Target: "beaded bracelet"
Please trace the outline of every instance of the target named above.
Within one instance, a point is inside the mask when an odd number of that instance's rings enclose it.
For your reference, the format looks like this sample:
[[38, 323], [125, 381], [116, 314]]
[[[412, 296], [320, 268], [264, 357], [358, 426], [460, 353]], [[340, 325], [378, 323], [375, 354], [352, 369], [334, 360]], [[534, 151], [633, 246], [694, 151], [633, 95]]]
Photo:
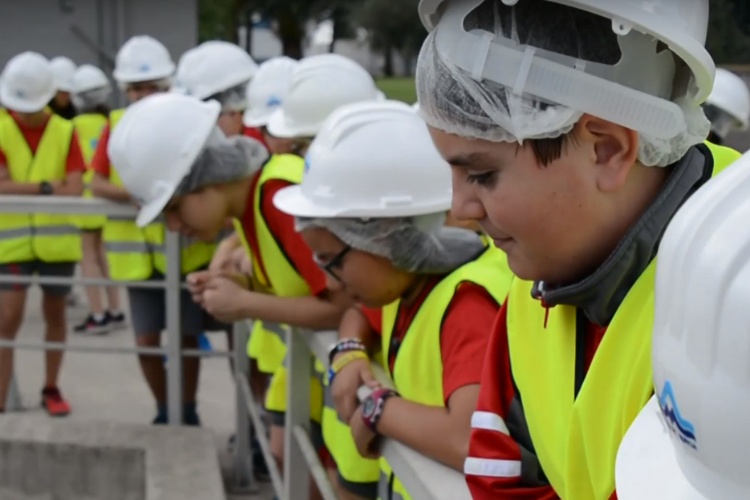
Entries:
[[333, 360], [335, 356], [343, 352], [354, 351], [358, 351], [367, 352], [367, 348], [361, 340], [357, 339], [352, 339], [349, 338], [345, 339], [341, 339], [330, 349], [329, 354], [329, 366], [333, 364]]

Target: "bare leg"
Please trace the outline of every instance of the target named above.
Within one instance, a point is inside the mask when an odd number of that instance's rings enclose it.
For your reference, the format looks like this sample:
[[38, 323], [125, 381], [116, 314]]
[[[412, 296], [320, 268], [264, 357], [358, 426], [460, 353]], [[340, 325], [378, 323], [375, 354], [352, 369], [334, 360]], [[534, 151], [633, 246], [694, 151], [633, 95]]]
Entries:
[[[99, 264], [98, 250], [101, 245], [101, 241], [100, 232], [86, 231], [82, 231], [82, 241], [83, 257], [81, 263], [81, 268], [83, 277], [88, 278], [100, 278], [104, 277]], [[90, 285], [85, 287], [90, 312], [99, 315], [104, 314], [104, 310], [101, 297], [101, 286]]]
[[[43, 310], [46, 326], [46, 342], [65, 343], [67, 331], [66, 316], [66, 296], [51, 294], [46, 291], [43, 295]], [[58, 379], [63, 357], [63, 351], [47, 351], [45, 355], [46, 359], [46, 380], [45, 387], [57, 387]]]
[[[26, 297], [26, 289], [21, 290], [7, 291], [0, 292], [0, 337], [4, 340], [15, 340], [22, 324]], [[9, 348], [0, 348], [0, 409], [4, 409], [7, 398], [8, 390], [13, 372], [14, 350]]]

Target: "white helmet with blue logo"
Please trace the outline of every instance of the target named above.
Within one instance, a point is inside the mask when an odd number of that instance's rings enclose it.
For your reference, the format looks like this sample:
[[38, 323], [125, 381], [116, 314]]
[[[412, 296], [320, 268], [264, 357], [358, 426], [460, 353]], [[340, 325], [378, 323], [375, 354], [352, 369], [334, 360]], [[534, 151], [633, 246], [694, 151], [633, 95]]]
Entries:
[[166, 47], [155, 39], [149, 36], [136, 36], [129, 39], [118, 52], [116, 59], [116, 64], [113, 74], [116, 81], [121, 84], [155, 81], [170, 78], [175, 70], [175, 65]]
[[248, 107], [244, 115], [244, 124], [249, 127], [259, 127], [267, 125], [269, 119], [273, 112], [281, 106], [289, 91], [292, 75], [298, 64], [296, 60], [283, 56], [270, 59], [261, 64], [253, 80], [248, 84], [246, 94]]
[[750, 230], [746, 221], [750, 207], [750, 155], [745, 155], [688, 200], [670, 224], [661, 243], [656, 276], [656, 304], [653, 335], [653, 363], [655, 394], [627, 432], [618, 453], [616, 468], [617, 495], [620, 500], [679, 499], [750, 499], [750, 433], [747, 426], [750, 413], [750, 310], [747, 299], [750, 288]]

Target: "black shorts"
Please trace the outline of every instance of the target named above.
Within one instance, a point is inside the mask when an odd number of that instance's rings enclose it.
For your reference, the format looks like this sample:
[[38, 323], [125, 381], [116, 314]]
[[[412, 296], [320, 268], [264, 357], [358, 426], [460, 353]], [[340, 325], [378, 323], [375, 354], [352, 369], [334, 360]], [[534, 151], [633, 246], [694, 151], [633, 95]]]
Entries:
[[[35, 275], [53, 277], [74, 277], [76, 262], [53, 263], [49, 263], [38, 260], [24, 262], [0, 264], [0, 274], [20, 276], [30, 276]], [[66, 296], [72, 291], [72, 285], [52, 285], [42, 284], [41, 287], [44, 293], [57, 296]], [[25, 283], [21, 284], [0, 283], [0, 291], [19, 291], [27, 289], [29, 285]]]
[[[166, 295], [164, 289], [152, 288], [128, 288], [128, 293], [130, 308], [132, 328], [136, 336], [160, 334], [166, 327]], [[207, 331], [231, 331], [231, 326], [220, 322], [207, 313], [201, 306], [194, 302], [188, 290], [182, 289], [180, 298], [181, 316], [181, 327], [183, 335], [190, 336], [196, 336]], [[163, 280], [164, 276], [157, 272], [148, 280], [157, 281]]]

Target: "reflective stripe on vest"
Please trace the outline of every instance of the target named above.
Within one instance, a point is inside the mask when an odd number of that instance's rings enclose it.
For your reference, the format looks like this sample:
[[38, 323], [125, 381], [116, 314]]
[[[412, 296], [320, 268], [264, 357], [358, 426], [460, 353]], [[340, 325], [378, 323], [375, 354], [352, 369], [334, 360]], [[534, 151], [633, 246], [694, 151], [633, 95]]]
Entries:
[[[546, 476], [560, 497], [584, 500], [608, 500], [615, 489], [614, 476], [616, 454], [623, 436], [653, 392], [651, 346], [654, 309], [654, 285], [656, 263], [654, 259], [630, 290], [610, 323], [576, 397], [575, 393], [576, 337], [587, 321], [573, 306], [559, 306], [546, 310], [531, 296], [532, 282], [518, 280], [514, 282], [508, 301], [507, 329], [513, 378], [517, 386], [537, 456]], [[708, 145], [714, 159], [714, 176], [740, 156], [728, 148]]]
[[[47, 262], [74, 262], [81, 259], [80, 231], [76, 224], [76, 218], [71, 215], [41, 214], [0, 214], [0, 263], [22, 262], [37, 259]], [[51, 116], [46, 126], [36, 152], [32, 153], [24, 136], [11, 115], [7, 114], [0, 118], [0, 149], [4, 152], [10, 177], [13, 181], [33, 183], [63, 181], [66, 177], [66, 165], [73, 134], [73, 127], [71, 123], [55, 115]]]
[[[111, 278], [120, 281], [131, 281], [149, 279], [155, 271], [166, 275], [167, 261], [165, 250], [165, 241], [166, 229], [162, 223], [154, 223], [142, 228], [137, 227], [132, 218], [110, 217], [104, 227], [103, 236]], [[216, 245], [181, 237], [181, 273], [187, 274], [207, 265], [212, 258]], [[110, 113], [110, 132], [114, 129], [124, 114], [123, 108]], [[115, 167], [110, 165], [110, 182], [116, 186], [123, 187], [122, 181]]]
[[[447, 310], [459, 285], [464, 282], [470, 282], [482, 287], [501, 305], [505, 300], [513, 277], [507, 263], [506, 254], [494, 247], [490, 247], [474, 260], [463, 265], [440, 281], [429, 294], [415, 316], [400, 346], [392, 374], [386, 361], [385, 366], [396, 388], [403, 398], [420, 404], [439, 407], [445, 407], [443, 388], [443, 370], [440, 340], [442, 323]], [[394, 327], [397, 317], [400, 301], [396, 301], [382, 309], [382, 346], [383, 356], [387, 359]], [[395, 495], [399, 495], [406, 499], [411, 498], [399, 480], [393, 476], [390, 490]], [[386, 460], [381, 457], [381, 482], [384, 478], [391, 479], [392, 471]]]

